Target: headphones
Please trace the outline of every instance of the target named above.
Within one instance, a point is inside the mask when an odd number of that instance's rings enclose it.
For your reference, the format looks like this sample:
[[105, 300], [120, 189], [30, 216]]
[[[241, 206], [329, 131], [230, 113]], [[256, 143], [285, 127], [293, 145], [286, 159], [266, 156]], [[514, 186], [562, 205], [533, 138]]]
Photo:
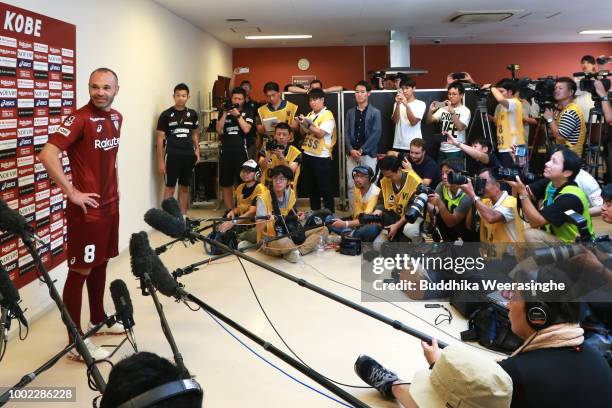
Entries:
[[546, 303], [542, 302], [525, 302], [526, 319], [528, 324], [532, 328], [537, 331], [544, 329], [550, 326], [556, 319], [549, 307]]
[[166, 400], [179, 395], [190, 393], [197, 393], [203, 397], [203, 391], [200, 385], [193, 379], [183, 379], [170, 382], [153, 388], [145, 392], [134, 397], [118, 406], [118, 408], [145, 408], [160, 401]]
[[361, 174], [365, 171], [367, 172], [368, 178], [370, 182], [374, 182], [374, 177], [375, 179], [374, 171], [368, 166], [364, 165], [360, 165], [355, 167], [352, 171], [352, 177], [354, 178], [357, 173]]
[[[245, 168], [249, 170], [250, 171], [254, 171], [255, 173], [255, 180], [259, 180], [259, 179], [261, 175], [261, 169], [259, 165], [255, 160], [251, 159], [248, 159], [241, 167], [241, 169]], [[247, 163], [251, 164], [255, 164], [255, 167], [251, 167], [250, 165], [247, 165]]]

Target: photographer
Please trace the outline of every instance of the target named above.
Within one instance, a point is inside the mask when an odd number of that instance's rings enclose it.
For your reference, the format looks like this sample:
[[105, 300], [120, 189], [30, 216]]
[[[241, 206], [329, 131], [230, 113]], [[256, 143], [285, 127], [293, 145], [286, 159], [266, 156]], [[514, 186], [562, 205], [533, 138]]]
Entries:
[[261, 148], [265, 147], [266, 143], [273, 138], [275, 132], [274, 127], [276, 124], [285, 123], [290, 126], [290, 130], [294, 132], [298, 130], [298, 124], [295, 118], [298, 109], [297, 105], [281, 98], [279, 86], [276, 82], [267, 82], [262, 89], [268, 103], [261, 106], [257, 109], [258, 116], [257, 133], [258, 134], [256, 147], [259, 154]]
[[328, 225], [329, 232], [334, 232], [340, 235], [349, 234], [354, 237], [359, 239], [363, 242], [372, 242], [381, 233], [381, 226], [375, 223], [362, 225], [359, 219], [361, 214], [372, 214], [374, 211], [378, 202], [381, 189], [372, 183], [375, 177], [374, 172], [371, 167], [359, 165], [353, 168], [352, 173], [352, 177], [355, 188], [353, 206], [353, 220], [345, 220], [334, 218], [331, 214], [325, 222], [332, 221], [334, 222]]
[[[265, 186], [257, 181], [262, 173], [259, 165], [251, 159], [242, 164], [240, 175], [243, 182], [236, 187], [235, 192], [236, 203], [233, 209], [228, 212], [224, 217], [233, 220], [224, 222], [218, 226], [218, 231], [223, 234], [240, 224], [253, 224], [253, 221], [244, 219], [233, 219], [240, 217], [250, 217], [255, 216], [256, 210], [256, 198], [265, 191]], [[256, 243], [255, 231], [246, 229], [239, 236], [240, 240]]]
[[480, 241], [490, 243], [500, 243], [521, 242], [525, 242], [524, 232], [525, 228], [524, 223], [518, 214], [517, 199], [502, 189], [499, 181], [495, 178], [490, 169], [484, 169], [477, 176], [485, 182], [483, 198], [476, 195], [470, 179], [467, 184], [461, 185], [461, 188], [469, 198], [473, 200], [474, 206], [480, 217]]
[[597, 79], [594, 83], [594, 85], [596, 92], [601, 99], [602, 110], [605, 120], [608, 125], [612, 125], [612, 105], [610, 101], [610, 98], [601, 81]]
[[[594, 106], [594, 101], [592, 100], [591, 93], [587, 91], [582, 91], [579, 87], [579, 83], [582, 77], [574, 77], [573, 79], [577, 86], [577, 90], [575, 93], [576, 98], [575, 100], [576, 104], [580, 107], [583, 117], [587, 122], [590, 115], [590, 111]], [[584, 55], [581, 59], [580, 63], [582, 74], [596, 74], [597, 72], [596, 59], [591, 55]]]
[[356, 106], [348, 110], [346, 114], [344, 131], [345, 141], [345, 147], [347, 154], [346, 165], [347, 186], [350, 212], [353, 208], [353, 204], [354, 186], [352, 177], [353, 169], [357, 166], [366, 166], [372, 169], [376, 169], [376, 156], [378, 152], [378, 146], [382, 131], [381, 114], [377, 108], [368, 103], [371, 90], [370, 84], [364, 81], [359, 81], [355, 86], [355, 96]]
[[[550, 160], [545, 164], [544, 173], [544, 178], [526, 187], [517, 175], [516, 181], [508, 182], [518, 194], [524, 213], [531, 227], [525, 231], [527, 241], [548, 243], [555, 242], [573, 243], [579, 235], [578, 228], [566, 220], [565, 211], [572, 210], [583, 216], [587, 221], [589, 233], [593, 236], [593, 231], [588, 201], [584, 193], [576, 184], [574, 180], [580, 169], [580, 158], [573, 152], [563, 145], [556, 152], [552, 154]], [[539, 211], [530, 199], [530, 194], [537, 199], [543, 199], [543, 206]], [[543, 226], [546, 232], [537, 230]]]
[[412, 79], [404, 79], [401, 83], [396, 96], [392, 118], [395, 125], [395, 130], [393, 146], [393, 150], [400, 152], [407, 153], [409, 149], [410, 143], [414, 138], [422, 138], [420, 122], [426, 110], [426, 106], [424, 102], [416, 99], [415, 93], [416, 87], [416, 82]]
[[557, 144], [566, 145], [581, 158], [585, 141], [586, 130], [586, 126], [584, 118], [580, 109], [575, 102], [575, 93], [577, 89], [576, 83], [570, 78], [566, 77], [560, 77], [555, 81], [554, 96], [557, 103], [557, 111], [554, 112], [550, 109], [546, 109], [543, 115], [546, 120], [551, 135]]
[[468, 145], [457, 140], [451, 135], [447, 133], [447, 142], [457, 147], [467, 154], [472, 159], [476, 162], [476, 174], [486, 168], [492, 168], [490, 169], [501, 167], [501, 165], [493, 150], [485, 140], [480, 138], [475, 139]]
[[325, 93], [320, 89], [313, 89], [308, 94], [309, 104], [312, 110], [307, 116], [299, 115], [300, 130], [304, 136], [302, 146], [304, 171], [308, 185], [310, 205], [312, 210], [321, 210], [321, 198], [323, 198], [324, 206], [333, 213], [335, 209], [334, 198], [332, 188], [332, 151], [336, 141], [336, 123], [332, 112], [325, 107]]
[[297, 191], [297, 184], [299, 177], [302, 160], [302, 152], [297, 148], [289, 144], [291, 137], [291, 128], [286, 122], [281, 122], [276, 125], [274, 132], [274, 137], [259, 151], [259, 164], [262, 170], [262, 176], [261, 183], [267, 187], [271, 187], [271, 179], [269, 175], [271, 169], [281, 164], [289, 167], [295, 175], [292, 181], [292, 188]]
[[[281, 256], [289, 262], [294, 263], [298, 262], [299, 256], [312, 252], [319, 241], [321, 234], [325, 239], [328, 234], [327, 230], [324, 226], [304, 232], [299, 222], [304, 218], [303, 213], [296, 210], [296, 193], [290, 186], [290, 182], [293, 178], [293, 174], [290, 168], [284, 165], [278, 165], [271, 170], [272, 187], [267, 189], [256, 199], [256, 216], [273, 216], [269, 221], [258, 221], [256, 226], [258, 242], [262, 242], [262, 250], [266, 255]], [[295, 234], [291, 237], [270, 240], [288, 233]], [[295, 243], [300, 235], [304, 240], [300, 243]]]
[[[464, 94], [464, 88], [460, 81], [455, 81], [448, 85], [447, 90], [447, 100], [441, 103], [436, 101], [432, 102], [426, 116], [426, 122], [430, 124], [436, 122], [440, 122], [440, 129], [441, 133], [447, 133], [451, 135], [460, 143], [466, 143], [466, 138], [465, 131], [470, 121], [471, 112], [462, 102]], [[465, 156], [461, 149], [455, 145], [447, 142], [442, 142], [438, 156], [438, 163], [445, 161], [452, 161], [459, 169], [464, 170], [465, 164]]]
[[219, 184], [223, 191], [223, 199], [225, 204], [228, 209], [233, 209], [233, 185], [238, 183], [240, 179], [240, 170], [242, 165], [248, 158], [246, 141], [246, 137], [254, 124], [254, 114], [251, 110], [242, 108], [245, 101], [246, 93], [243, 88], [234, 88], [231, 93], [231, 102], [223, 104], [223, 112], [216, 124], [216, 130], [219, 136], [221, 142], [219, 164]]
[[[424, 139], [418, 138], [412, 140], [410, 144], [410, 149], [408, 157], [403, 158], [402, 167], [406, 170], [413, 170], [422, 180], [422, 184], [434, 188], [438, 185], [441, 179], [440, 174], [440, 169], [434, 160], [426, 154]], [[394, 151], [390, 151], [389, 155], [396, 155], [399, 157], [403, 156]]]
[[490, 84], [483, 85], [483, 89], [490, 88], [492, 94], [500, 105], [500, 107], [495, 118], [497, 133], [497, 150], [500, 163], [503, 167], [513, 167], [514, 163], [510, 154], [511, 145], [522, 145], [526, 144], [524, 134], [522, 104], [518, 97], [519, 88], [517, 82], [511, 79], [505, 78], [497, 83], [495, 87], [491, 87]]
[[466, 225], [466, 220], [468, 213], [472, 206], [473, 200], [462, 190], [458, 184], [452, 184], [453, 180], [449, 180], [449, 174], [456, 175], [456, 170], [447, 162], [443, 162], [440, 166], [442, 177], [442, 182], [437, 186], [435, 193], [428, 195], [428, 201], [433, 207], [429, 207], [432, 217], [441, 234], [443, 240], [449, 242], [455, 241], [460, 238], [464, 241], [468, 242], [477, 241], [475, 232], [468, 229]]
[[380, 181], [381, 193], [376, 209], [373, 214], [380, 215], [384, 212], [389, 221], [384, 222], [384, 226], [388, 233], [386, 237], [381, 237], [382, 240], [396, 241], [417, 240], [421, 240], [420, 228], [422, 221], [422, 217], [410, 224], [405, 216], [406, 212], [410, 209], [411, 200], [422, 180], [414, 171], [410, 170], [406, 171], [402, 169], [401, 158], [394, 156], [386, 156], [380, 163], [379, 168], [383, 176]]

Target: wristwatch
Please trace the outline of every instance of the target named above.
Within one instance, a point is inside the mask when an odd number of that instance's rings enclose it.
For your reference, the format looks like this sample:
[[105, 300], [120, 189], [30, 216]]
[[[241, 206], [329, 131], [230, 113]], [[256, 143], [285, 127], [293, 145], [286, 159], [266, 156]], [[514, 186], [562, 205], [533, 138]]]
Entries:
[[610, 101], [610, 99], [608, 95], [607, 95], [603, 97], [601, 97], [602, 102], [603, 101]]
[[529, 195], [527, 194], [519, 194], [519, 199], [521, 200], [525, 199], [529, 199]]
[[481, 197], [480, 197], [476, 195], [475, 195], [473, 200], [474, 200], [475, 203], [477, 200], [481, 200]]
[[551, 118], [547, 118], [549, 119], [546, 119], [547, 124], [551, 124], [553, 121], [553, 119]]

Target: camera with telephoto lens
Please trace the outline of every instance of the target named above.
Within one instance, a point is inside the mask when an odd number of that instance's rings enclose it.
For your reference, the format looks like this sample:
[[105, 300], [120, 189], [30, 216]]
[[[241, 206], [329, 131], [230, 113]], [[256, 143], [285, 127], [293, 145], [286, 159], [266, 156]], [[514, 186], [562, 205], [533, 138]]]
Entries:
[[377, 215], [365, 213], [358, 214], [358, 218], [360, 225], [373, 224], [379, 224], [383, 226], [383, 227], [391, 225], [395, 223], [399, 220], [399, 215], [396, 213], [391, 211], [385, 210], [381, 215]]
[[435, 189], [427, 185], [421, 183], [417, 186], [416, 191], [415, 189], [416, 194], [420, 194], [424, 193], [428, 195], [433, 194], [435, 193]]
[[266, 144], [266, 151], [273, 151], [279, 149], [284, 149], [284, 146], [281, 145], [277, 143], [274, 139], [270, 139]]
[[479, 177], [470, 177], [456, 172], [450, 171], [447, 176], [448, 184], [459, 185], [467, 184], [469, 179], [471, 181], [474, 189], [474, 193], [479, 196], [484, 195], [484, 189], [486, 184], [486, 180]]
[[581, 91], [590, 93], [593, 101], [597, 102], [601, 102], [601, 98], [596, 92], [594, 84], [595, 80], [600, 80], [606, 92], [610, 90], [611, 85], [611, 81], [608, 77], [611, 73], [607, 70], [602, 70], [596, 73], [590, 72], [579, 72], [573, 73], [574, 77], [581, 78], [579, 82], [579, 88]]
[[230, 111], [235, 108], [239, 110], [240, 106], [241, 105], [232, 103], [232, 101], [228, 99], [225, 99], [222, 105], [222, 109], [225, 111]]
[[412, 203], [405, 213], [405, 217], [408, 222], [412, 224], [419, 218], [424, 218], [424, 213], [428, 198], [428, 194], [424, 192], [416, 194], [413, 199]]
[[554, 108], [556, 101], [554, 97], [554, 91], [556, 80], [553, 76], [547, 76], [533, 80], [527, 77], [519, 79], [518, 83], [519, 89], [519, 97], [523, 99], [530, 100], [533, 98], [540, 108], [541, 111]]
[[516, 181], [517, 175], [524, 184], [531, 183], [536, 181], [536, 176], [525, 169], [509, 168], [500, 167], [492, 169], [492, 174], [495, 179], [499, 180], [512, 181]]

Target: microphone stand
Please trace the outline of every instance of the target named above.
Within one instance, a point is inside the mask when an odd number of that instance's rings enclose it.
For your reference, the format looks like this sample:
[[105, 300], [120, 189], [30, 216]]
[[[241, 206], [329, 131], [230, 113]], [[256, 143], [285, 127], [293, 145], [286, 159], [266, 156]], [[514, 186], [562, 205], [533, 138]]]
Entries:
[[144, 282], [147, 290], [153, 300], [160, 319], [162, 330], [168, 342], [173, 354], [175, 362], [181, 374], [181, 377], [185, 379], [192, 378], [184, 363], [183, 358], [177, 346], [165, 316], [162, 304], [161, 304], [157, 295], [157, 291], [152, 282], [149, 273], [145, 272], [143, 277], [140, 283]]
[[[199, 240], [213, 244], [222, 249], [273, 273], [326, 297], [382, 322], [398, 330], [431, 344], [433, 339], [432, 337], [424, 333], [406, 325], [399, 321], [391, 319], [381, 314], [320, 287], [312, 284], [302, 278], [298, 278], [275, 267], [271, 266], [260, 260], [243, 253], [211, 239], [205, 236], [191, 232], [187, 232], [190, 236]], [[438, 341], [439, 348], [443, 348], [449, 345], [444, 342]]]
[[7, 345], [7, 341], [6, 334], [10, 328], [10, 318], [8, 314], [9, 313], [8, 309], [4, 308], [5, 307], [0, 307], [1, 312], [0, 317], [0, 361], [2, 360], [4, 351]]
[[20, 235], [29, 252], [32, 256], [39, 270], [43, 277], [44, 282], [47, 286], [51, 297], [56, 304], [60, 312], [62, 320], [75, 344], [76, 347], [86, 364], [88, 369], [91, 373], [93, 382], [98, 392], [103, 393], [106, 387], [106, 383], [101, 374], [83, 340], [74, 322], [70, 316], [63, 301], [41, 259], [36, 249], [29, 232], [25, 231], [21, 231]]
[[178, 268], [173, 272], [171, 274], [175, 280], [182, 276], [190, 274], [195, 271], [199, 270], [199, 266], [207, 264], [216, 260], [224, 258], [230, 255], [230, 253], [223, 253], [223, 254], [212, 256], [202, 261], [194, 263], [183, 268]]
[[[20, 381], [4, 392], [0, 397], [0, 407], [4, 406], [9, 401], [11, 392], [24, 388], [38, 377], [42, 373], [53, 367], [60, 359], [74, 348], [76, 347], [76, 342], [73, 341], [70, 345], [67, 346], [34, 371], [23, 376]], [[103, 322], [97, 324], [82, 336], [83, 339], [89, 338], [95, 334], [105, 325], [111, 326], [116, 320], [116, 315], [108, 316]], [[125, 338], [117, 347], [119, 347], [125, 342]]]

